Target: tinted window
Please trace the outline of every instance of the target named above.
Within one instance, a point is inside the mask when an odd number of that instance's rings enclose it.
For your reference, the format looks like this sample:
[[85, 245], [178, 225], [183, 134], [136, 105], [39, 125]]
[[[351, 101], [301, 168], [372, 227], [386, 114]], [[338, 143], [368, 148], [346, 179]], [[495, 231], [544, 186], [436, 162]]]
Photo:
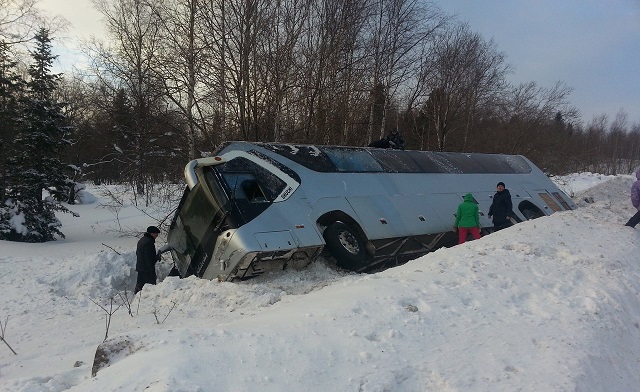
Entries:
[[499, 174], [514, 173], [531, 173], [531, 168], [523, 158], [518, 156], [508, 156], [493, 154], [473, 154], [415, 151], [407, 151], [372, 149], [371, 153], [381, 165], [386, 172], [411, 173], [421, 172], [426, 173], [495, 173]]
[[239, 157], [215, 167], [223, 176], [227, 184], [232, 195], [237, 198], [246, 199], [250, 201], [272, 201], [285, 189], [285, 183], [279, 178], [269, 171], [245, 158]]
[[367, 150], [363, 149], [340, 148], [330, 147], [323, 147], [322, 151], [326, 153], [329, 158], [340, 172], [379, 172], [383, 171], [380, 165], [371, 155]]
[[464, 165], [468, 169], [473, 168], [463, 160], [459, 160], [454, 155], [454, 160], [445, 153], [428, 152], [418, 151], [407, 151], [372, 149], [371, 154], [379, 161], [386, 171], [390, 172], [407, 173], [460, 173], [464, 172], [460, 165]]
[[186, 196], [175, 223], [179, 226], [177, 229], [172, 228], [171, 232], [173, 245], [179, 252], [193, 255], [198, 245], [203, 238], [205, 233], [211, 224], [213, 219], [217, 216], [219, 210], [215, 204], [213, 204], [199, 183]]
[[262, 202], [267, 201], [267, 197], [252, 173], [247, 173], [227, 172], [222, 175], [232, 191], [235, 199], [245, 199], [251, 202]]
[[318, 147], [305, 145], [292, 145], [286, 144], [282, 145], [272, 144], [261, 144], [261, 146], [285, 157], [312, 170], [322, 172], [336, 172], [337, 168], [327, 155], [322, 152]]
[[327, 172], [378, 172], [382, 171], [392, 173], [494, 173], [498, 174], [517, 173], [521, 174], [531, 172], [531, 167], [522, 157], [493, 154], [465, 153], [457, 153], [426, 151], [411, 151], [387, 149], [348, 147], [271, 144], [261, 144], [261, 146], [288, 158], [314, 171]]
[[270, 163], [286, 174], [300, 184], [301, 180], [298, 174], [290, 168], [275, 160], [271, 157], [259, 152], [255, 150], [250, 150], [249, 153], [256, 156], [261, 159], [265, 161]]
[[488, 173], [517, 173], [522, 174], [531, 172], [531, 167], [521, 156], [505, 156], [485, 154], [473, 154], [472, 157], [477, 166], [481, 167]]

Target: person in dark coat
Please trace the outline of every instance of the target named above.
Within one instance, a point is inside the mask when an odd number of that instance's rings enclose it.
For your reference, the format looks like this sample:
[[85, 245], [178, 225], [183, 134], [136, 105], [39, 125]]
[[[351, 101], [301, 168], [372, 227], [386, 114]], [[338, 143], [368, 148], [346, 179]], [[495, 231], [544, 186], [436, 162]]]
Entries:
[[405, 146], [405, 141], [403, 137], [401, 136], [397, 130], [393, 130], [388, 134], [386, 138], [390, 146], [390, 148], [404, 150]]
[[155, 244], [155, 240], [160, 232], [158, 228], [154, 226], [149, 226], [143, 236], [138, 242], [136, 252], [137, 261], [136, 262], [137, 280], [134, 294], [142, 290], [143, 286], [148, 283], [155, 285], [157, 277], [156, 275], [155, 266], [158, 257], [156, 253]]
[[511, 226], [510, 218], [513, 217], [511, 196], [509, 190], [505, 188], [505, 184], [502, 182], [497, 183], [497, 191], [493, 198], [493, 200], [488, 213], [489, 220], [493, 217], [493, 223], [495, 231], [497, 231], [505, 228]]
[[391, 147], [388, 140], [386, 138], [382, 138], [384, 139], [377, 140], [369, 144], [368, 147], [380, 148], [384, 148], [386, 149]]
[[631, 194], [630, 196], [632, 205], [636, 208], [636, 212], [634, 216], [632, 216], [626, 224], [626, 226], [635, 227], [640, 221], [640, 167], [635, 173], [637, 180], [633, 184], [631, 188]]

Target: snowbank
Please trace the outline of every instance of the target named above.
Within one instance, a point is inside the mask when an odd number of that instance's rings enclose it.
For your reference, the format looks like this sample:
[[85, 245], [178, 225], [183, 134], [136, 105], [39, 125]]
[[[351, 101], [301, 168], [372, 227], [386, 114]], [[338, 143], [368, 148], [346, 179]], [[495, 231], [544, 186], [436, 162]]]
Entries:
[[112, 350], [104, 367], [91, 377], [94, 354], [106, 335], [105, 309], [133, 286], [134, 246], [138, 238], [117, 236], [113, 228], [126, 222], [127, 230], [143, 230], [150, 222], [141, 212], [131, 207], [121, 211], [119, 224], [99, 203], [73, 207], [82, 217], [63, 221], [66, 240], [41, 245], [1, 242], [0, 271], [3, 299], [0, 303], [0, 319], [9, 321], [4, 336], [19, 355], [15, 356], [0, 343], [0, 390], [7, 391], [279, 391], [514, 391], [631, 391], [640, 386], [640, 301], [639, 232], [623, 225], [633, 212], [628, 199], [630, 176], [600, 177], [585, 175], [561, 179], [574, 189], [585, 190], [574, 197], [581, 209], [534, 220], [450, 249], [442, 249], [401, 266], [377, 274], [358, 275], [336, 270], [329, 261], [318, 261], [302, 271], [287, 270], [242, 283], [221, 283], [195, 279], [167, 278], [157, 286], [145, 287], [141, 299], [117, 310], [112, 317], [106, 346]]

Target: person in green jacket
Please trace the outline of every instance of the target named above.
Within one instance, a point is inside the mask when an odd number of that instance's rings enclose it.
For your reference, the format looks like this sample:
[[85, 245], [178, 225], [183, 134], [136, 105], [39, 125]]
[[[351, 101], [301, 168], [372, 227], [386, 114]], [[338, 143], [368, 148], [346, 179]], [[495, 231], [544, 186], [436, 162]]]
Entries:
[[467, 237], [467, 233], [470, 232], [473, 238], [477, 239], [481, 238], [479, 227], [480, 227], [479, 220], [479, 209], [472, 194], [470, 192], [463, 197], [464, 201], [458, 206], [456, 216], [454, 227], [454, 231], [458, 231], [459, 245], [465, 242]]

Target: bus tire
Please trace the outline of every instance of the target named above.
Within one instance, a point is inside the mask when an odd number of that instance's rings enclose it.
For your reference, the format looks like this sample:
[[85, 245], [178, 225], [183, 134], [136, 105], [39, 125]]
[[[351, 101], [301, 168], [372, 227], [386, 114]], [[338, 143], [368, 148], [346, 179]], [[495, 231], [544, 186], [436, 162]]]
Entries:
[[330, 224], [325, 230], [323, 234], [327, 247], [336, 260], [337, 266], [350, 270], [356, 271], [366, 266], [368, 257], [366, 249], [366, 241], [358, 232], [348, 225], [342, 222], [337, 221]]

